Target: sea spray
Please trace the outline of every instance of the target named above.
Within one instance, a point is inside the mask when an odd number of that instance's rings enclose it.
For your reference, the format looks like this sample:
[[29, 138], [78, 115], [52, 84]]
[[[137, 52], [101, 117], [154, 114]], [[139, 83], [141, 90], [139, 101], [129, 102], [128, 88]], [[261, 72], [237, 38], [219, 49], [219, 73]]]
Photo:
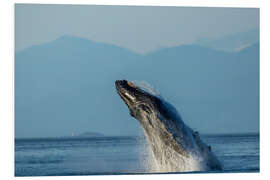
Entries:
[[136, 139], [138, 145], [139, 144], [138, 151], [139, 149], [139, 157], [138, 157], [140, 162], [139, 165], [139, 169], [143, 169], [142, 171], [146, 173], [155, 172], [156, 172], [156, 163], [154, 161], [154, 157], [152, 153], [152, 151], [146, 138], [143, 132], [141, 131], [139, 131], [139, 135]]
[[[204, 169], [202, 161], [203, 159], [198, 156], [194, 153], [190, 153], [194, 155], [187, 157], [181, 155], [168, 146], [164, 146], [164, 143], [157, 135], [156, 138], [155, 144], [150, 145], [152, 144], [149, 143], [153, 143], [146, 138], [146, 140], [143, 146], [144, 146], [144, 153], [147, 153], [146, 159], [143, 160], [143, 163], [145, 163], [144, 167], [148, 170], [146, 171], [155, 173], [156, 172], [181, 172], [196, 171], [200, 171]], [[153, 151], [153, 145], [155, 149], [156, 148], [160, 149], [158, 156], [157, 154], [155, 155]], [[146, 137], [148, 136], [146, 132], [144, 133]]]

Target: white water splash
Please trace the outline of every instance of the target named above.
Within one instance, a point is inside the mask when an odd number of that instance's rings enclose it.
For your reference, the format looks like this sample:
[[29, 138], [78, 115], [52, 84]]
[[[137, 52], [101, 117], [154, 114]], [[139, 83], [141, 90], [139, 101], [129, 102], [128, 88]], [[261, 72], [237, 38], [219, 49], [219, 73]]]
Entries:
[[[145, 143], [144, 148], [144, 154], [146, 153], [147, 154], [146, 159], [143, 160], [144, 166], [148, 172], [153, 173], [158, 173], [163, 172], [161, 173], [172, 172], [186, 172], [197, 171], [201, 171], [205, 169], [203, 161], [203, 158], [202, 158], [194, 153], [195, 154], [191, 153], [189, 157], [185, 157], [181, 155], [172, 149], [168, 146], [164, 146], [164, 142], [156, 136], [155, 148], [159, 148], [161, 151], [159, 154], [159, 158], [163, 160], [159, 161], [155, 158], [155, 157], [153, 152], [149, 141]], [[144, 136], [147, 136], [146, 132]]]
[[137, 143], [140, 144], [139, 148], [139, 152], [140, 166], [144, 169], [143, 172], [147, 173], [158, 172], [155, 170], [157, 170], [155, 161], [154, 157], [152, 153], [152, 151], [148, 142], [145, 137], [144, 133], [141, 130], [140, 135], [137, 139]]

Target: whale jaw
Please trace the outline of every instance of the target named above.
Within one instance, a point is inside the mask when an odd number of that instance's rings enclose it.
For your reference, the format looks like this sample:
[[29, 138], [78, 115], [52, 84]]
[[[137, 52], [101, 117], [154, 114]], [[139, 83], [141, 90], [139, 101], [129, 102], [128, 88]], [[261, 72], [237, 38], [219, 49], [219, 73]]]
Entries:
[[155, 108], [155, 107], [162, 102], [159, 99], [152, 95], [135, 86], [132, 82], [129, 82], [125, 80], [119, 80], [115, 81], [115, 83], [116, 88], [117, 92], [123, 100], [128, 107], [130, 111], [130, 115], [134, 117], [139, 120], [140, 118], [141, 120], [141, 115], [145, 113], [151, 113], [151, 109]]

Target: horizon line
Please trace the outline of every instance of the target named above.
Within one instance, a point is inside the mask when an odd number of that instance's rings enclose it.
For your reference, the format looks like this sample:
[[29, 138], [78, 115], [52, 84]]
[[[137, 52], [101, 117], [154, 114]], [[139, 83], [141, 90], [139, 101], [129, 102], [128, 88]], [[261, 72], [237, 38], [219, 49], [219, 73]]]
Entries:
[[[27, 139], [46, 139], [63, 138], [71, 138], [75, 139], [82, 138], [98, 138], [115, 137], [143, 137], [145, 136], [141, 134], [127, 135], [107, 135], [103, 134], [103, 136], [88, 136], [90, 137], [84, 136], [73, 136], [69, 135], [55, 136], [45, 136], [27, 137], [14, 137], [14, 140]], [[224, 133], [198, 133], [202, 136], [235, 136], [252, 135], [260, 135], [260, 132], [239, 132], [241, 133], [236, 132], [230, 133], [226, 133], [222, 132]]]

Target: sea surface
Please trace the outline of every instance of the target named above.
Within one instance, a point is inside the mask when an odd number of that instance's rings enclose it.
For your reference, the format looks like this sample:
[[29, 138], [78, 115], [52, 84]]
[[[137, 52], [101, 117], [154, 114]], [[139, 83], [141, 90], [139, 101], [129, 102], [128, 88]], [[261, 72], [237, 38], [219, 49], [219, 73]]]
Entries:
[[[103, 136], [105, 137], [79, 138], [66, 137], [64, 138], [37, 138], [15, 139], [15, 176], [26, 176], [77, 175], [99, 175], [122, 174], [133, 174], [150, 173], [147, 169], [148, 165], [145, 160], [148, 156], [145, 139], [142, 137], [127, 137]], [[259, 134], [249, 134], [247, 135], [205, 135], [201, 138], [211, 146], [216, 155], [222, 163], [224, 169], [221, 173], [228, 172], [259, 172]]]

